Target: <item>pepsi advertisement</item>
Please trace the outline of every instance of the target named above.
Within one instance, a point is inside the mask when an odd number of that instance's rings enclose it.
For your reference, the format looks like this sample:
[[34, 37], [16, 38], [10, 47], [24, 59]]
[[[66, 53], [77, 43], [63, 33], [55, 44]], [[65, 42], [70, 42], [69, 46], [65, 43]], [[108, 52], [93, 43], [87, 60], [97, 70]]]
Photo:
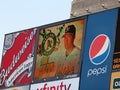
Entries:
[[94, 14], [88, 16], [88, 19], [86, 25], [86, 29], [85, 33], [83, 49], [82, 61], [81, 78], [82, 76], [80, 83], [80, 90], [109, 90], [110, 77], [112, 66], [112, 62], [114, 47], [115, 37], [115, 33], [117, 21], [118, 9], [112, 9], [107, 11]]

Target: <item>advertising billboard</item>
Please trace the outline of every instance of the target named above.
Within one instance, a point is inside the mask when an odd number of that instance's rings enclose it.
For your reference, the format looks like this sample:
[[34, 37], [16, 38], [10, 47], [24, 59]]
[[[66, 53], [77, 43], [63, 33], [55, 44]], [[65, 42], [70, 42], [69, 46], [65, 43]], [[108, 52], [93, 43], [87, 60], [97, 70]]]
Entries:
[[39, 38], [37, 48], [36, 60], [35, 63], [34, 80], [47, 80], [51, 78], [52, 78], [51, 80], [57, 79], [59, 78], [63, 78], [76, 77], [79, 75], [80, 63], [80, 55], [82, 43], [83, 32], [84, 26], [84, 22], [85, 22], [84, 18], [82, 18], [80, 19], [66, 23], [65, 22], [61, 24], [49, 27], [41, 28], [39, 30]]
[[27, 85], [25, 86], [13, 87], [12, 88], [0, 89], [1, 90], [29, 90], [29, 85]]
[[80, 90], [78, 89], [79, 87], [79, 78], [71, 78], [73, 79], [60, 80], [48, 82], [42, 83], [32, 84], [30, 90]]
[[120, 72], [120, 11], [119, 9], [118, 19], [116, 32], [115, 45], [113, 58], [113, 62], [112, 71], [115, 72], [113, 71], [118, 71], [119, 70]]
[[[83, 17], [79, 17], [59, 22], [25, 30], [11, 33], [5, 35], [4, 42], [2, 58], [2, 64], [0, 70], [0, 90], [109, 90], [107, 89], [114, 90], [120, 90], [120, 47], [119, 49], [120, 44], [119, 40], [120, 28], [119, 23], [120, 25], [120, 19], [118, 17], [118, 9], [112, 9], [102, 12], [93, 14]], [[118, 27], [117, 24], [117, 19], [119, 19], [118, 22]], [[21, 86], [25, 84], [27, 86]], [[117, 31], [116, 29], [117, 26]]]
[[115, 34], [117, 21], [118, 9], [112, 9], [107, 11], [94, 14], [88, 16], [88, 20], [87, 20], [84, 43], [83, 48], [84, 48], [82, 58], [83, 61], [82, 66], [81, 78], [80, 85], [80, 90], [108, 90], [109, 88], [110, 78], [111, 72], [112, 62], [114, 47]]
[[3, 50], [2, 63], [0, 73], [0, 87], [8, 87], [13, 86], [26, 84], [31, 82], [31, 78], [33, 62], [34, 50], [35, 43], [36, 39], [36, 28], [32, 28], [34, 29], [23, 30], [25, 31], [20, 31], [8, 34], [5, 35]]
[[118, 19], [116, 33], [115, 41], [115, 45], [113, 57], [113, 63], [111, 64], [113, 64], [112, 68], [111, 79], [110, 86], [110, 90], [120, 90], [120, 11], [119, 9]]
[[112, 72], [111, 76], [110, 89], [111, 90], [120, 90], [120, 72]]

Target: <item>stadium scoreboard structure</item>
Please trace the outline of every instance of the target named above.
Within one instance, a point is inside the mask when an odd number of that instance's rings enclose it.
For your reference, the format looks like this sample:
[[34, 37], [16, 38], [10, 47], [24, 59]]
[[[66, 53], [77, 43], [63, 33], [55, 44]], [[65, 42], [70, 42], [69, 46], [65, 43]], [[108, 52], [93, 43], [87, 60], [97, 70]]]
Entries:
[[78, 17], [45, 25], [31, 28], [29, 29], [23, 30], [16, 32], [5, 34], [3, 50], [2, 57], [2, 63], [0, 71], [0, 90], [119, 90], [120, 88], [120, 44], [119, 40], [120, 36], [119, 37], [120, 31], [120, 12], [119, 8], [111, 9], [96, 13]]

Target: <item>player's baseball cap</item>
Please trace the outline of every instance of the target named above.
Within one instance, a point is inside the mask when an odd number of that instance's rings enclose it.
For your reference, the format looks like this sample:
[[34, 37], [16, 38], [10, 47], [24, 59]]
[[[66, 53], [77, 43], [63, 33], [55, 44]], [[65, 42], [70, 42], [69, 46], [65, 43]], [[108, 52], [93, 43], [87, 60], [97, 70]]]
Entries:
[[76, 30], [75, 26], [74, 25], [70, 25], [66, 27], [68, 28], [65, 29], [65, 34], [64, 33], [63, 38], [64, 36], [66, 33], [70, 33], [74, 36], [75, 36]]

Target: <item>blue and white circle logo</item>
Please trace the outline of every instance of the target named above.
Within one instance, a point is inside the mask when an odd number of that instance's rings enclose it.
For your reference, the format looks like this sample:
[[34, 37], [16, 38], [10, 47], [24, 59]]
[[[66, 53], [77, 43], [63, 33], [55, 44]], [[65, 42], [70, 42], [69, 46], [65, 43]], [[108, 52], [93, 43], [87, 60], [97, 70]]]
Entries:
[[110, 40], [108, 36], [104, 34], [99, 34], [101, 35], [96, 36], [94, 40], [92, 41], [89, 52], [89, 57], [91, 62], [95, 65], [99, 65], [103, 63], [107, 58], [110, 52], [111, 44]]

